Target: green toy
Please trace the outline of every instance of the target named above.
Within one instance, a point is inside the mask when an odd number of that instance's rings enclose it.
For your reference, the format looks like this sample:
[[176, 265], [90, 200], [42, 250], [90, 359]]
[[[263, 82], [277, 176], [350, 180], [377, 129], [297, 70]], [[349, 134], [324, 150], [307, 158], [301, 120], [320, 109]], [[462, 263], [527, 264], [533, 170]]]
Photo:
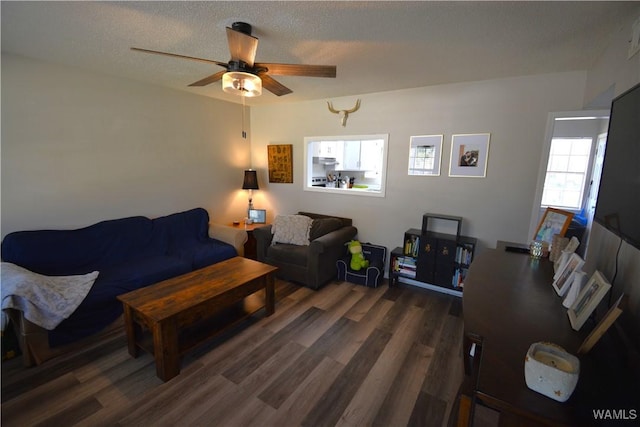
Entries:
[[356, 240], [353, 240], [348, 243], [348, 248], [351, 255], [350, 268], [353, 270], [358, 271], [363, 268], [368, 268], [369, 264], [369, 261], [365, 259], [362, 253], [362, 247], [360, 242]]

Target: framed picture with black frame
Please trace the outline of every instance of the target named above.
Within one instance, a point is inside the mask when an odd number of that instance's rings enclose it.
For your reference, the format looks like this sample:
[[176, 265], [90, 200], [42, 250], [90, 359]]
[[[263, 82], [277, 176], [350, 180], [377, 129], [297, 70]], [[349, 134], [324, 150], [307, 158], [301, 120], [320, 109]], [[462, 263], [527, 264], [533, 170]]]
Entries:
[[266, 210], [262, 209], [250, 209], [249, 212], [249, 219], [250, 219], [252, 223], [262, 224], [266, 223]]

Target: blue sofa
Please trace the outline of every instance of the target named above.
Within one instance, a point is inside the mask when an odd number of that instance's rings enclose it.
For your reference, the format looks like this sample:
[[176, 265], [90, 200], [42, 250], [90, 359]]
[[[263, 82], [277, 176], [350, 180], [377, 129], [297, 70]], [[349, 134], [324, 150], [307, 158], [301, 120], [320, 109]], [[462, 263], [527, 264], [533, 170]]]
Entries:
[[[3, 261], [15, 264], [37, 273], [50, 276], [85, 274], [97, 270], [99, 274], [89, 293], [76, 310], [54, 329], [47, 333], [49, 347], [55, 347], [70, 343], [98, 332], [114, 322], [123, 313], [122, 304], [116, 299], [118, 295], [234, 257], [239, 253], [233, 245], [209, 236], [209, 216], [205, 209], [197, 208], [191, 210], [153, 219], [140, 216], [104, 221], [81, 229], [24, 231], [10, 233], [3, 239], [1, 247]], [[37, 363], [41, 363], [43, 357], [32, 355]]]

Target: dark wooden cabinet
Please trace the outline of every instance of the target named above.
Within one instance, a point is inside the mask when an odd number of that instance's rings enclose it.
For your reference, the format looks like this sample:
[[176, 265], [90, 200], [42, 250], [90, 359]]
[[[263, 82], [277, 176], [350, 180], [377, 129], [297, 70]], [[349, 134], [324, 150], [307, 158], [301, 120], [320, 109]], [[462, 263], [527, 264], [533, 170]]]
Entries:
[[440, 287], [451, 290], [457, 293], [462, 291], [467, 270], [473, 258], [477, 239], [471, 237], [437, 232], [428, 230], [429, 220], [434, 218], [457, 222], [457, 231], [460, 231], [462, 218], [442, 215], [425, 214], [422, 229], [409, 229], [404, 233], [403, 247], [392, 250], [389, 276], [392, 285], [402, 278]]

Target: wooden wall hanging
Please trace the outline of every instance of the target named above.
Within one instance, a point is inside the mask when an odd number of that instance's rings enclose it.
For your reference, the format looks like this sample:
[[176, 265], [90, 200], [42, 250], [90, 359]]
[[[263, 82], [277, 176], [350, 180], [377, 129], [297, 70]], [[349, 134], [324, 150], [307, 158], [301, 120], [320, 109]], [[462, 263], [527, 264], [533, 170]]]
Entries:
[[292, 155], [293, 145], [290, 144], [286, 145], [267, 145], [268, 153], [268, 159], [269, 181], [271, 183], [293, 183], [293, 164]]

